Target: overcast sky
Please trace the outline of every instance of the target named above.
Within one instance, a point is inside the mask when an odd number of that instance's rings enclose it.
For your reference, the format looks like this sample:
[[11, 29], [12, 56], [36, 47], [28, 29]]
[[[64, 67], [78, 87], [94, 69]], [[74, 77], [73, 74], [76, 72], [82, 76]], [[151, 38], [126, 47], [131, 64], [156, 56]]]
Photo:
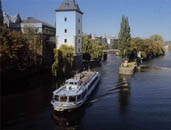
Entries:
[[[84, 13], [83, 20], [83, 32], [88, 33], [93, 33], [99, 35], [109, 35], [118, 36], [120, 28], [121, 19], [122, 15], [128, 16], [130, 25], [131, 27], [131, 31], [132, 37], [138, 37], [147, 38], [153, 34], [159, 34], [163, 36], [164, 40], [171, 40], [171, 0], [77, 0], [81, 9]], [[23, 19], [31, 16], [51, 24], [54, 25], [55, 23], [55, 9], [59, 7], [62, 0], [2, 0], [3, 10], [7, 13], [11, 15], [15, 15], [19, 13]]]

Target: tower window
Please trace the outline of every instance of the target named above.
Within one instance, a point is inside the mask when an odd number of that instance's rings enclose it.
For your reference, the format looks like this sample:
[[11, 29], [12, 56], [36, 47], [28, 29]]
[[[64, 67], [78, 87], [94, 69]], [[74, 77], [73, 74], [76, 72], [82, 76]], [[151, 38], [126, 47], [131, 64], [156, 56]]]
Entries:
[[65, 3], [64, 8], [69, 8], [69, 3]]
[[80, 30], [78, 30], [79, 35], [80, 34]]
[[64, 39], [64, 43], [67, 43], [67, 39]]
[[65, 29], [64, 32], [67, 33], [67, 29]]
[[65, 23], [67, 20], [66, 16], [64, 19]]
[[80, 23], [80, 19], [78, 19], [79, 24]]
[[81, 41], [79, 38], [78, 42], [80, 43]]

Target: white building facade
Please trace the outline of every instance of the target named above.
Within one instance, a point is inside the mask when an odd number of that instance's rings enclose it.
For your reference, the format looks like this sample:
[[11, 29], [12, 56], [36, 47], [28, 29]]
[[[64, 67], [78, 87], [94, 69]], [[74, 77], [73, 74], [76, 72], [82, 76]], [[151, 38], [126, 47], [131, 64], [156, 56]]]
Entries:
[[63, 44], [71, 45], [74, 47], [75, 51], [75, 56], [83, 55], [82, 54], [82, 16], [83, 14], [79, 8], [79, 7], [76, 1], [74, 0], [63, 0], [62, 4], [61, 5], [56, 11], [56, 47], [59, 48]]

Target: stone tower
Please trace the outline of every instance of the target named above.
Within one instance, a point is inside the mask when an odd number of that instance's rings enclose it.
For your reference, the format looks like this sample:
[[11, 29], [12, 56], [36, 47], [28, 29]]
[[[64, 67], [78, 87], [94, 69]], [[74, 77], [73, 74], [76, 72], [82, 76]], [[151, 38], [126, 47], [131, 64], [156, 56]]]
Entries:
[[82, 59], [82, 17], [83, 13], [80, 9], [76, 0], [63, 0], [59, 8], [57, 9], [56, 10], [56, 47], [58, 48], [63, 44], [71, 45], [74, 47], [75, 51], [75, 65], [79, 65], [76, 67], [79, 67], [81, 63]]
[[2, 8], [2, 4], [1, 0], [0, 1], [0, 26], [4, 25], [3, 24], [3, 13]]

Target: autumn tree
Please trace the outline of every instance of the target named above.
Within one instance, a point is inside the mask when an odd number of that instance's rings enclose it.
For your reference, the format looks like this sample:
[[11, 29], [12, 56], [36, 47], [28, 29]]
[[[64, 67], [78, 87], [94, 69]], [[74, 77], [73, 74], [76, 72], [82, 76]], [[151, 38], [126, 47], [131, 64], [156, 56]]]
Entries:
[[30, 60], [30, 64], [41, 64], [42, 62], [43, 50], [42, 35], [42, 34], [38, 32], [38, 29], [31, 26], [25, 26], [23, 30], [24, 32], [25, 37], [28, 42], [27, 46], [29, 51], [28, 56]]
[[25, 38], [20, 32], [12, 31], [5, 26], [2, 29], [2, 33], [0, 33], [0, 59], [1, 69], [4, 71], [11, 70], [9, 69], [15, 68], [19, 69], [23, 67], [24, 63], [27, 59], [26, 58], [26, 42]]

